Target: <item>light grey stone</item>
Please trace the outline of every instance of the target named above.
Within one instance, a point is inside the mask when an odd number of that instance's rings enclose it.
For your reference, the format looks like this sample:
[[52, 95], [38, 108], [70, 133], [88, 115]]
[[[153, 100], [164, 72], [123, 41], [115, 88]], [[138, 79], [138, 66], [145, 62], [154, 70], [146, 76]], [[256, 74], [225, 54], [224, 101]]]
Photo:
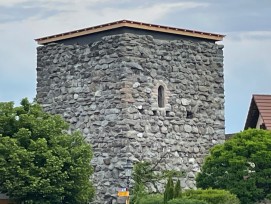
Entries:
[[96, 97], [100, 97], [101, 95], [101, 91], [96, 91], [95, 94]]
[[204, 86], [199, 86], [199, 91], [206, 92], [209, 90], [208, 87]]
[[137, 106], [138, 109], [141, 110], [143, 109], [142, 105]]
[[93, 103], [90, 107], [90, 110], [94, 111], [95, 109], [96, 111], [97, 106], [94, 104]]
[[161, 127], [162, 125], [163, 127], [163, 121], [159, 120], [157, 123], [157, 125]]
[[184, 98], [181, 99], [181, 104], [185, 106], [189, 105], [190, 101]]
[[161, 132], [163, 133], [167, 133], [168, 131], [168, 129], [164, 126], [162, 127], [161, 128]]
[[139, 82], [135, 82], [133, 85], [133, 88], [136, 88], [140, 86], [140, 83]]
[[101, 126], [102, 126], [104, 127], [108, 125], [108, 121], [106, 120], [104, 120], [101, 122]]
[[79, 96], [78, 94], [74, 94], [74, 99], [77, 100]]
[[189, 162], [190, 164], [194, 164], [195, 163], [195, 159], [193, 158], [189, 158]]
[[214, 134], [214, 129], [212, 127], [208, 126], [206, 129], [206, 133], [211, 134], [211, 135]]
[[153, 78], [157, 76], [157, 74], [156, 70], [152, 69], [150, 73], [150, 74]]
[[189, 172], [187, 176], [189, 177], [187, 178], [195, 178], [195, 174], [193, 172]]
[[192, 127], [189, 125], [184, 125], [184, 131], [190, 133], [192, 131]]
[[147, 93], [151, 93], [153, 91], [149, 88], [145, 88], [145, 92]]
[[195, 182], [191, 181], [193, 180], [188, 180], [186, 183], [187, 187], [191, 189], [194, 189], [195, 187]]
[[106, 120], [111, 121], [115, 121], [117, 119], [117, 115], [115, 114], [108, 114], [110, 115], [106, 115], [105, 118]]
[[142, 133], [138, 133], [137, 136], [138, 137], [142, 138], [144, 134]]
[[198, 147], [194, 147], [194, 152], [197, 153], [199, 152], [199, 148]]

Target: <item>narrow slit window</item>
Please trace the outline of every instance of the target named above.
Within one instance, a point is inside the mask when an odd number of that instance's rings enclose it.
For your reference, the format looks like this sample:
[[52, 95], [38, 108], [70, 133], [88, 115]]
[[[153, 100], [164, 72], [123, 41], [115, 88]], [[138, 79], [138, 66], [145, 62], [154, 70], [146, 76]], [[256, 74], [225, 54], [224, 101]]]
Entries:
[[193, 117], [193, 113], [191, 111], [187, 111], [187, 117], [188, 119], [192, 119]]
[[165, 100], [164, 91], [164, 87], [163, 86], [159, 86], [158, 89], [158, 107], [162, 108], [163, 107], [165, 106]]

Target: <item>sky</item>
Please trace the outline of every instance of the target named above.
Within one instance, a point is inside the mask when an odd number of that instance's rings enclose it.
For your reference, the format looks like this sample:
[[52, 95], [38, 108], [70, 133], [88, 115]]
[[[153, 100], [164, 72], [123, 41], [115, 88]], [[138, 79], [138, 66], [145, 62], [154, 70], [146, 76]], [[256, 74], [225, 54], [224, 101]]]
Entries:
[[34, 39], [78, 29], [125, 19], [155, 24], [222, 34], [226, 35], [223, 41], [218, 43], [224, 45], [225, 106], [226, 133], [235, 133], [243, 130], [252, 96], [252, 94], [271, 94], [271, 0], [183, 0], [86, 0], [0, 0], [0, 101], [14, 101], [17, 105], [23, 97], [27, 97], [31, 100], [36, 96], [36, 52], [37, 44]]

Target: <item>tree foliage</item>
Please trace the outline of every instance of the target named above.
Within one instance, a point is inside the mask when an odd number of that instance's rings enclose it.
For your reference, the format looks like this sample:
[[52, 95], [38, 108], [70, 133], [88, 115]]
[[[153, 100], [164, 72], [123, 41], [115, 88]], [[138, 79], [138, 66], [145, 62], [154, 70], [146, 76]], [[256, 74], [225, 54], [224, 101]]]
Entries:
[[174, 198], [174, 184], [172, 178], [173, 177], [169, 177], [167, 181], [167, 182], [164, 193], [164, 204], [167, 204], [169, 200], [170, 200]]
[[181, 184], [179, 179], [178, 179], [175, 185], [174, 192], [174, 198], [177, 198], [182, 196]]
[[208, 189], [202, 190], [204, 189], [199, 189], [193, 190], [195, 189], [189, 189], [184, 192], [183, 195], [184, 198], [192, 199], [203, 200], [209, 203], [210, 204], [240, 204], [240, 202], [236, 195], [233, 194], [228, 191], [224, 190], [214, 189]]
[[170, 176], [167, 181], [167, 183], [165, 187], [165, 190], [163, 196], [164, 194], [164, 204], [165, 204], [169, 203], [167, 202], [175, 198], [181, 198], [182, 196], [180, 181], [179, 178], [177, 181], [175, 185], [174, 184], [172, 177]]
[[[182, 177], [185, 173], [181, 171], [172, 170], [168, 170], [158, 171], [157, 167], [159, 163], [160, 164], [161, 160], [168, 154], [164, 154], [158, 161], [154, 163], [147, 162], [145, 161], [141, 161], [135, 164], [133, 169], [133, 173], [134, 187], [133, 187], [131, 203], [136, 204], [142, 203], [141, 202], [141, 198], [145, 197], [149, 193], [147, 187], [150, 183], [158, 190], [157, 185], [156, 187], [157, 182], [161, 182], [163, 180], [171, 178], [171, 181], [173, 177], [178, 178]], [[174, 191], [173, 194], [174, 196]]]
[[207, 157], [203, 166], [202, 167], [202, 172], [198, 174], [196, 179], [198, 187], [205, 188], [210, 187], [220, 189], [227, 189], [232, 193], [237, 195], [243, 204], [248, 204], [265, 198], [271, 191], [271, 132], [266, 130], [250, 129], [242, 132], [238, 133], [222, 145], [218, 145], [211, 149], [211, 154]]
[[133, 166], [133, 179], [135, 182], [132, 193], [133, 196], [132, 197], [131, 203], [135, 204], [139, 204], [140, 203], [140, 199], [146, 195], [147, 195], [147, 191], [145, 185], [147, 182], [151, 181], [156, 180], [155, 177], [154, 173], [152, 169], [151, 163], [142, 161], [143, 162], [139, 162]]
[[182, 198], [176, 198], [178, 199], [173, 199], [168, 202], [168, 204], [210, 204], [206, 202], [206, 201], [194, 199]]
[[142, 204], [164, 204], [163, 197], [163, 195], [159, 194], [148, 194], [150, 195], [145, 195], [145, 196], [141, 198], [139, 203]]
[[82, 136], [78, 131], [70, 134], [67, 133], [68, 125], [60, 116], [54, 116], [44, 112], [39, 105], [33, 103], [29, 103], [27, 99], [23, 99], [20, 107], [14, 107], [13, 102], [4, 103], [0, 103], [0, 192], [5, 193], [13, 199], [19, 202], [30, 203], [87, 203], [93, 197], [94, 191], [92, 184], [89, 179], [93, 171], [92, 167], [90, 163], [92, 156], [91, 146], [85, 142]]

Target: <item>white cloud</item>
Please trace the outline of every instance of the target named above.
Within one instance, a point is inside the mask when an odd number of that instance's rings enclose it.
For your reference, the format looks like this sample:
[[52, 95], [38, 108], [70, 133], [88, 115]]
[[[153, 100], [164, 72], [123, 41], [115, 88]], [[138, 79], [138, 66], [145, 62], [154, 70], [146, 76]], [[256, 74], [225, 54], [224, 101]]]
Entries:
[[[53, 8], [51, 7], [57, 4], [64, 3], [62, 4], [67, 4], [67, 3], [71, 5], [86, 4], [86, 3], [91, 4], [95, 4], [104, 2], [108, 2], [111, 0], [87, 0], [89, 1], [81, 0], [35, 0], [37, 1], [29, 0], [4, 0], [0, 1], [0, 6], [4, 6], [8, 7], [15, 6], [19, 4], [28, 3], [35, 3], [33, 2], [37, 3], [32, 5], [36, 5], [38, 4], [42, 7]], [[31, 5], [28, 5], [28, 7], [31, 7]]]
[[270, 40], [271, 38], [271, 31], [264, 31], [257, 30], [259, 31], [255, 31], [239, 32], [232, 32], [228, 33], [228, 37], [227, 38], [232, 41], [251, 41], [266, 40]]
[[[35, 16], [24, 22], [30, 29], [34, 31], [36, 35], [40, 37], [63, 32], [96, 25], [113, 21], [124, 19], [154, 23], [158, 21], [162, 18], [167, 15], [171, 12], [176, 10], [191, 9], [199, 7], [205, 7], [209, 5], [205, 3], [192, 3], [188, 2], [176, 3], [162, 3], [142, 5], [131, 7], [124, 9], [112, 7], [104, 7], [97, 9], [94, 5], [82, 0], [78, 0], [82, 3], [77, 3], [65, 4], [61, 8], [62, 12], [61, 12], [56, 15], [50, 16], [46, 18], [40, 19], [39, 17]], [[92, 4], [93, 3], [101, 2], [97, 0], [92, 0]], [[54, 5], [47, 3], [48, 8]], [[110, 0], [102, 0], [105, 2]], [[57, 1], [61, 3], [61, 0]]]
[[206, 6], [209, 4], [201, 3], [197, 3], [184, 2], [180, 3], [163, 3], [145, 5], [137, 7], [127, 10], [125, 10], [110, 8], [102, 10], [101, 12], [103, 16], [112, 16], [115, 18], [119, 19], [126, 18], [134, 20], [150, 22], [154, 22], [157, 21], [162, 18], [166, 15], [173, 11], [178, 10], [190, 9], [198, 7]]
[[1, 1], [0, 2], [0, 6], [4, 6], [8, 7], [16, 5], [16, 4], [28, 2], [30, 0], [3, 0]]
[[[227, 60], [231, 61], [233, 65], [242, 61], [245, 65], [248, 61], [255, 63], [257, 63], [262, 66], [258, 69], [267, 69], [271, 76], [270, 62], [266, 59], [270, 59], [270, 54], [269, 50], [271, 46], [271, 31], [252, 31], [248, 32], [236, 32], [228, 33], [224, 41], [225, 47], [225, 58], [227, 64]], [[224, 71], [227, 73], [234, 73], [236, 66], [230, 66]], [[245, 69], [250, 69], [254, 70], [256, 69], [250, 66]]]

